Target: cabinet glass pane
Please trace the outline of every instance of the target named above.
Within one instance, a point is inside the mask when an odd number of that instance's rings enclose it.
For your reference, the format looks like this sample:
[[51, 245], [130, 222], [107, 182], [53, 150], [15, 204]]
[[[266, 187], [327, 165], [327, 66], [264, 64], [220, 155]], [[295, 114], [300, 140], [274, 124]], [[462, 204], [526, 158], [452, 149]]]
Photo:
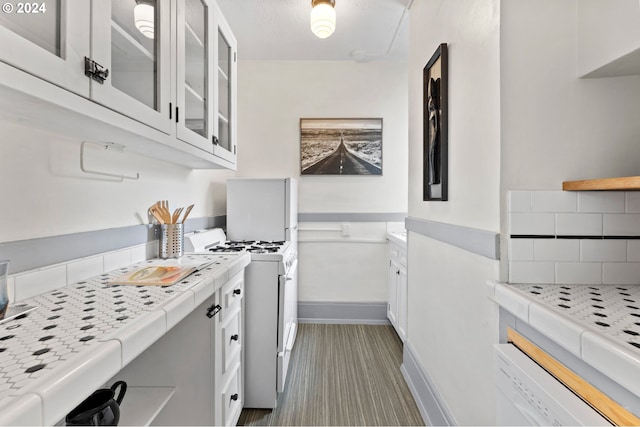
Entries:
[[158, 109], [157, 96], [158, 79], [157, 68], [157, 46], [159, 38], [159, 27], [154, 24], [158, 22], [158, 9], [154, 0], [145, 1], [123, 0], [112, 0], [111, 32], [111, 66], [109, 77], [114, 87], [153, 109]]
[[230, 151], [231, 149], [231, 141], [229, 132], [230, 126], [229, 126], [231, 103], [230, 70], [232, 49], [230, 45], [226, 40], [222, 33], [218, 32], [218, 111], [219, 145]]
[[13, 2], [4, 3], [3, 11], [0, 15], [0, 25], [54, 54], [59, 57], [63, 57], [61, 46], [61, 0], [41, 0], [35, 3]]
[[207, 6], [200, 0], [186, 0], [185, 5], [185, 66], [185, 121], [186, 127], [201, 135], [206, 137], [208, 133], [206, 96], [207, 90], [207, 54], [208, 50], [207, 41]]

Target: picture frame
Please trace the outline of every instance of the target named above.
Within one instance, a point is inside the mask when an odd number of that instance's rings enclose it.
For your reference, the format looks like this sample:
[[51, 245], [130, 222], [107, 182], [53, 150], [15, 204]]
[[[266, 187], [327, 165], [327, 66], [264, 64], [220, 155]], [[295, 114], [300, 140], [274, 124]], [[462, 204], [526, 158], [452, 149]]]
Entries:
[[448, 58], [447, 43], [441, 43], [423, 69], [423, 201], [448, 201]]
[[383, 122], [382, 118], [300, 118], [300, 155], [301, 175], [359, 175], [382, 176], [382, 140]]

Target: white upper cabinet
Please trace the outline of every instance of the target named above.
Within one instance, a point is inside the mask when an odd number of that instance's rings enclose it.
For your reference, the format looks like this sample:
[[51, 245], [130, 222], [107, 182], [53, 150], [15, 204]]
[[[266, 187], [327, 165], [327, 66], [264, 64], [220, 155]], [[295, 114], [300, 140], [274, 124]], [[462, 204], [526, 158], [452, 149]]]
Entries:
[[222, 14], [216, 6], [214, 15], [215, 31], [215, 49], [217, 60], [217, 69], [215, 74], [217, 93], [215, 105], [216, 117], [214, 133], [214, 154], [228, 161], [235, 163], [236, 159], [236, 132], [237, 126], [236, 122], [237, 110], [236, 104], [237, 96], [237, 84], [236, 80], [237, 70], [237, 43], [233, 34]]
[[171, 37], [170, 2], [150, 0], [139, 1], [131, 0], [92, 1], [92, 10], [91, 59], [109, 72], [103, 82], [101, 78], [91, 80], [91, 98], [101, 104], [168, 134], [171, 130], [170, 107], [170, 90], [171, 82], [170, 63]]
[[4, 62], [40, 78], [85, 97], [89, 97], [89, 85], [84, 74], [84, 58], [89, 54], [90, 48], [89, 34], [90, 30], [90, 22], [89, 18], [91, 3], [86, 0], [46, 0], [35, 3], [22, 3], [8, 2], [0, 15], [0, 61]]
[[[43, 114], [53, 118], [52, 110], [58, 119], [51, 120], [54, 130], [62, 129], [83, 138], [118, 142], [136, 152], [191, 167], [236, 169], [236, 41], [214, 0], [46, 0], [22, 5], [23, 10], [0, 14], [0, 64], [0, 74], [0, 91], [18, 91], [25, 96], [25, 106], [37, 99], [44, 110], [18, 109], [31, 115], [23, 119], [42, 122]], [[67, 90], [81, 96], [70, 98]], [[60, 118], [69, 120], [67, 124], [60, 123]], [[89, 135], [92, 128], [96, 135]]]

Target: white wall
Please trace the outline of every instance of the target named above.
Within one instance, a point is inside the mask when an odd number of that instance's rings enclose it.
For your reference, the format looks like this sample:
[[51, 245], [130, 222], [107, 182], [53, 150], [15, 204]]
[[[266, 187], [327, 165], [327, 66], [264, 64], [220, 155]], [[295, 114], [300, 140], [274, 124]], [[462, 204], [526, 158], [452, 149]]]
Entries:
[[[499, 58], [500, 0], [430, 0], [414, 2], [410, 12], [409, 115], [409, 216], [417, 218], [497, 232], [500, 225], [500, 65]], [[495, 339], [495, 320], [492, 304], [486, 296], [485, 280], [498, 278], [498, 262], [434, 240], [413, 232], [408, 236], [408, 292], [409, 308], [408, 343], [454, 419], [459, 424], [490, 425], [495, 423], [494, 412], [493, 360], [492, 345]], [[449, 202], [422, 202], [422, 146], [423, 136], [422, 113], [422, 69], [441, 42], [448, 42], [449, 60]]]
[[157, 200], [168, 199], [172, 207], [195, 203], [190, 218], [224, 215], [226, 211], [226, 177], [233, 175], [232, 171], [210, 170], [193, 170], [130, 153], [105, 153], [87, 148], [87, 167], [101, 170], [140, 174], [140, 180], [118, 182], [82, 173], [80, 169], [80, 141], [5, 119], [0, 115], [0, 134], [3, 138], [0, 147], [0, 181], [3, 185], [2, 206], [0, 213], [0, 242], [4, 242], [149, 223], [147, 208]]
[[[238, 110], [239, 122], [238, 175], [256, 177], [294, 176], [299, 178], [299, 209], [300, 213], [407, 212], [407, 63], [381, 61], [358, 63], [347, 61], [240, 61], [238, 67]], [[385, 223], [353, 224], [353, 235], [345, 238], [338, 232], [300, 232], [299, 300], [304, 301], [386, 301], [386, 247], [384, 243]], [[352, 117], [383, 118], [383, 176], [300, 176], [300, 118], [347, 118]], [[301, 228], [335, 227], [341, 224], [300, 224]]]
[[[577, 46], [576, 26], [577, 0], [522, 0], [515, 2], [502, 2], [501, 70], [502, 140], [502, 190], [561, 190], [562, 181], [632, 175], [640, 175], [640, 122], [638, 115], [640, 92], [640, 76], [593, 79], [578, 79], [576, 68]], [[626, 1], [607, 2], [608, 7], [627, 5]], [[544, 22], [544, 31], [540, 31], [540, 22]], [[636, 6], [640, 17], [640, 5], [636, 2]]]

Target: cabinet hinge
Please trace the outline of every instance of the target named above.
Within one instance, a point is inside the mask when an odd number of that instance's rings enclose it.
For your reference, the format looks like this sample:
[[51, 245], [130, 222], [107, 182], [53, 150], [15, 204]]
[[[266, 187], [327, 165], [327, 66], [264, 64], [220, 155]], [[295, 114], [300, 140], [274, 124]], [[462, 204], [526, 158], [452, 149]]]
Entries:
[[172, 108], [172, 103], [170, 103], [169, 108], [169, 117], [171, 121], [172, 118], [172, 112], [173, 106]]
[[94, 80], [102, 84], [103, 84], [109, 74], [109, 70], [105, 68], [96, 62], [89, 58], [85, 56], [84, 64], [85, 68], [84, 74]]
[[180, 122], [179, 121], [179, 108], [180, 107], [176, 106], [176, 114], [175, 112], [176, 118], [176, 123]]
[[233, 150], [235, 156], [236, 154], [236, 146], [234, 144]]

